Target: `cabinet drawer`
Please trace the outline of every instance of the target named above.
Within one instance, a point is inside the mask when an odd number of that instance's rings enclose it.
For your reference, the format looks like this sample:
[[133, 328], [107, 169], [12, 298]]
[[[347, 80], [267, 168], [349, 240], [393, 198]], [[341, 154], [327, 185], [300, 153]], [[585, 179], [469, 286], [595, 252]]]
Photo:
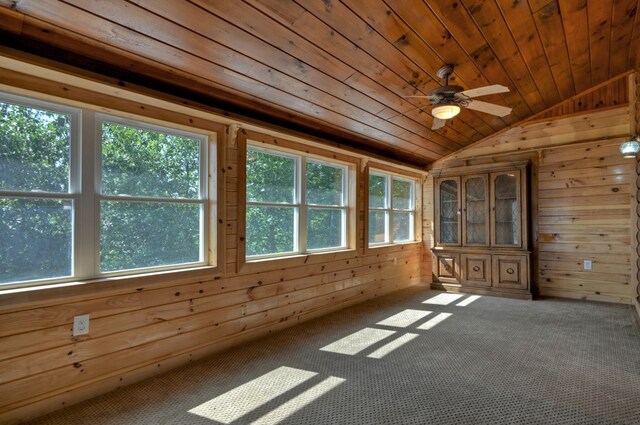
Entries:
[[493, 255], [492, 258], [493, 285], [497, 287], [503, 288], [524, 289], [528, 289], [528, 260], [527, 256], [509, 255]]
[[483, 286], [491, 286], [491, 255], [485, 254], [460, 254], [461, 268], [461, 277], [462, 283], [466, 285]]
[[455, 253], [434, 253], [434, 271], [438, 280], [442, 282], [448, 282], [459, 283], [459, 254]]

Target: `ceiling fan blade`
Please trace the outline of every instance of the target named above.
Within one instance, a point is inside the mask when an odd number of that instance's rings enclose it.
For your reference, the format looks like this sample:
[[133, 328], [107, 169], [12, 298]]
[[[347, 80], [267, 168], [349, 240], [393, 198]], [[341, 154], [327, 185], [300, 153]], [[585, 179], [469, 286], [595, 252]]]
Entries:
[[492, 94], [509, 92], [509, 88], [501, 85], [492, 85], [488, 86], [466, 90], [458, 93], [470, 98]]
[[446, 122], [446, 120], [444, 120], [434, 117], [433, 119], [433, 123], [431, 128], [432, 130], [436, 130], [441, 128], [445, 126]]
[[513, 108], [510, 108], [490, 103], [476, 100], [469, 100], [466, 106], [466, 108], [502, 117], [506, 116], [510, 114]]

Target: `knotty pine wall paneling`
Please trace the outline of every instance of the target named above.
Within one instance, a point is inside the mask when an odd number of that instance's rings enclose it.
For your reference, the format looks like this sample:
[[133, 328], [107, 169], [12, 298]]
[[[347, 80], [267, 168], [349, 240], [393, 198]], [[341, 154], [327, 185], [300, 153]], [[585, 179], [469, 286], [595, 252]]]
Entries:
[[[224, 145], [220, 170], [224, 184], [223, 209], [220, 214], [219, 245], [224, 252], [222, 267], [163, 273], [39, 290], [17, 290], [0, 293], [0, 423], [10, 423], [31, 418], [160, 373], [210, 354], [347, 306], [420, 282], [422, 258], [420, 242], [364, 250], [363, 203], [358, 204], [355, 249], [265, 262], [256, 268], [247, 263], [238, 271], [237, 258], [239, 239], [244, 233], [239, 227], [238, 186], [242, 170], [238, 169], [237, 134], [244, 124], [227, 122], [224, 136], [218, 141]], [[103, 94], [123, 92], [120, 88], [106, 89], [86, 81], [79, 87], [54, 81], [39, 80], [38, 85], [42, 93], [30, 93], [55, 102], [63, 92], [75, 97], [81, 92], [85, 99], [97, 99], [102, 111], [115, 99]], [[145, 95], [135, 95], [135, 104], [122, 100], [112, 107], [134, 105], [127, 112], [130, 117], [147, 114], [171, 121], [178, 109], [186, 115], [186, 106], [157, 101]], [[90, 334], [72, 337], [72, 318], [79, 314], [91, 314]], [[182, 118], [193, 125], [206, 126], [207, 121], [216, 118], [199, 109]], [[366, 186], [358, 175], [357, 196], [361, 201]], [[15, 89], [18, 94], [29, 94], [28, 89]], [[4, 84], [0, 89], [12, 90]]]
[[[634, 298], [634, 302], [639, 321], [640, 319], [640, 157], [636, 154], [636, 198], [635, 209], [637, 214], [635, 231], [636, 237], [634, 242], [635, 246], [635, 259], [636, 293]], [[632, 121], [632, 127], [635, 127], [635, 136], [640, 135], [640, 72], [637, 71], [630, 76], [629, 81], [630, 105]]]
[[[563, 104], [553, 111], [554, 116], [525, 123], [484, 139], [434, 163], [433, 168], [460, 167], [497, 162], [536, 155], [538, 159], [532, 166], [532, 204], [538, 217], [532, 224], [537, 271], [533, 276], [533, 288], [539, 295], [545, 295], [623, 303], [631, 303], [637, 296], [635, 269], [635, 246], [634, 242], [637, 217], [636, 180], [635, 161], [622, 158], [618, 146], [632, 134], [632, 108], [628, 103], [617, 106], [600, 107], [599, 102], [592, 103], [589, 111], [581, 112], [575, 106], [585, 103], [595, 91], [591, 91], [584, 97], [576, 96], [567, 107], [568, 115], [555, 116], [563, 109]], [[619, 93], [611, 96], [627, 100], [629, 95], [622, 96], [619, 80], [615, 79], [610, 86], [601, 86], [596, 93]], [[584, 259], [593, 260], [593, 270], [583, 270]], [[422, 188], [426, 195], [431, 189], [428, 183]], [[424, 258], [430, 255], [425, 246]]]

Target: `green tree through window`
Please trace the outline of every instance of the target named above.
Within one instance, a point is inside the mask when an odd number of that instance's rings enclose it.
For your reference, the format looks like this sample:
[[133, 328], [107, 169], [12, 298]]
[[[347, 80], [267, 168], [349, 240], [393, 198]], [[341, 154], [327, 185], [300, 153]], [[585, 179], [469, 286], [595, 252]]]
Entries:
[[346, 246], [346, 219], [347, 209], [346, 186], [347, 170], [346, 166], [321, 161], [273, 150], [248, 146], [247, 151], [246, 184], [246, 255], [250, 257], [342, 248]]

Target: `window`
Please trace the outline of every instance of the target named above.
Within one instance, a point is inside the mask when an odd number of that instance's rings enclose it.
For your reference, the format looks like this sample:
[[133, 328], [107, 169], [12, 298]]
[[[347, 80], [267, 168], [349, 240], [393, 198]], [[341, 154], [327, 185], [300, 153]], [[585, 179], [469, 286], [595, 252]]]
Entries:
[[414, 232], [415, 210], [415, 181], [383, 173], [371, 171], [369, 175], [369, 228], [368, 237], [369, 245], [384, 244], [413, 241], [415, 239]]
[[206, 169], [201, 158], [206, 147], [205, 137], [166, 129], [161, 129], [106, 117], [100, 117], [101, 155], [99, 246], [100, 257], [99, 270], [105, 272], [203, 262], [205, 253], [204, 223], [206, 191]]
[[207, 240], [207, 167], [208, 137], [96, 114], [92, 111], [75, 109], [0, 93], [0, 285], [50, 282], [84, 279], [123, 272], [206, 264]]
[[26, 101], [2, 95], [0, 104], [0, 284], [17, 281], [64, 278], [73, 275], [73, 219], [77, 198], [74, 193], [78, 184], [75, 169], [75, 155], [71, 154], [76, 148], [78, 111], [47, 104]]
[[254, 146], [247, 146], [246, 187], [246, 253], [247, 257], [260, 258], [260, 257], [341, 249], [347, 246], [346, 228], [348, 203], [347, 190], [347, 166], [323, 161], [302, 156]]

